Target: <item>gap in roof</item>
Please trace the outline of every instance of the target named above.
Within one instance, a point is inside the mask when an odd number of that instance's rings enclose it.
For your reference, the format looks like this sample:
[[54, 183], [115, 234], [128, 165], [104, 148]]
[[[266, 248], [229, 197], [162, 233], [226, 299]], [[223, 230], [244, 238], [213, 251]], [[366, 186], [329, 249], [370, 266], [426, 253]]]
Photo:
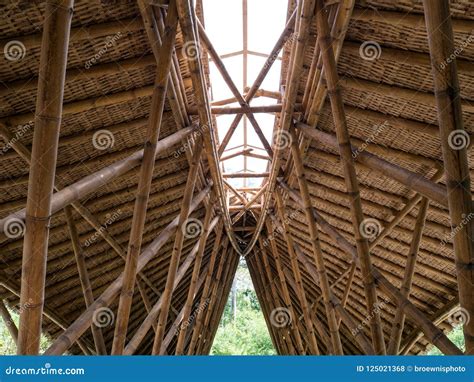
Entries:
[[[251, 86], [265, 63], [266, 57], [271, 51], [282, 32], [286, 23], [288, 0], [202, 0], [204, 13], [204, 24], [206, 32], [219, 55], [223, 58], [223, 62], [239, 91], [244, 94], [245, 88]], [[263, 146], [250, 123], [245, 116], [241, 120], [229, 143], [223, 156], [239, 152], [246, 149], [252, 149], [252, 153], [267, 156]], [[268, 160], [239, 155], [222, 163], [223, 172], [228, 173], [248, 172], [261, 173], [267, 171]], [[233, 98], [233, 95], [212, 61], [209, 63], [212, 95], [212, 102]], [[266, 90], [278, 92], [280, 83], [281, 61], [276, 59], [260, 88]], [[275, 116], [270, 114], [255, 114], [256, 119], [266, 138], [271, 143]], [[236, 115], [220, 115], [216, 117], [219, 140], [223, 139]], [[258, 187], [262, 184], [263, 178], [233, 178], [228, 180], [231, 185], [237, 188], [246, 187]], [[249, 104], [253, 106], [274, 104], [278, 101], [273, 98], [261, 97], [255, 97]], [[237, 102], [225, 106], [240, 106]], [[247, 12], [247, 18], [243, 17], [245, 8]], [[248, 41], [243, 41], [246, 34]]]

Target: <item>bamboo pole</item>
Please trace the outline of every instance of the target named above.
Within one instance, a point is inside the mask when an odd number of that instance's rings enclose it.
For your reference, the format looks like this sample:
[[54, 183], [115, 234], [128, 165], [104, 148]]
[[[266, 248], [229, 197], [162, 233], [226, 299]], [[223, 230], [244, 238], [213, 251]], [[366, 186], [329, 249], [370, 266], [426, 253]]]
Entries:
[[[248, 91], [244, 99], [249, 104], [256, 94], [258, 90], [279, 54], [284, 45], [288, 40], [293, 31], [296, 18], [296, 12], [295, 10], [288, 20], [285, 28], [276, 43], [270, 54], [256, 78], [252, 86]], [[223, 154], [226, 148], [242, 118], [242, 114], [237, 114], [230, 126], [226, 134], [223, 138], [220, 145], [218, 153], [219, 157]]]
[[[92, 305], [88, 308], [66, 329], [64, 333], [57, 338], [46, 351], [44, 355], [60, 355], [68, 349], [76, 339], [80, 337], [85, 330], [89, 327], [93, 317], [94, 311], [102, 307], [110, 305], [119, 294], [123, 281], [124, 274], [122, 273], [95, 301]], [[178, 227], [179, 216], [176, 216], [142, 252], [138, 260], [137, 271], [142, 271], [146, 265], [150, 262], [167, 241], [175, 232]], [[209, 185], [204, 189], [195, 197], [191, 206], [191, 211], [194, 211], [203, 200], [209, 191], [211, 186]]]
[[57, 151], [59, 135], [69, 39], [72, 14], [73, 0], [52, 0], [47, 2], [40, 60], [39, 78], [36, 107], [32, 154], [32, 164], [30, 171], [26, 212], [26, 227], [23, 252], [21, 292], [20, 304], [25, 307], [21, 313], [17, 351], [19, 355], [36, 355], [39, 351], [43, 309], [47, 251], [49, 234], [49, 222], [51, 211], [51, 203], [57, 158]]
[[[78, 201], [103, 186], [108, 184], [114, 179], [126, 173], [139, 165], [143, 158], [143, 149], [131, 155], [89, 175], [68, 186], [53, 194], [51, 201], [51, 214], [54, 214], [73, 202]], [[162, 153], [182, 140], [195, 131], [195, 127], [188, 127], [181, 130], [158, 142], [155, 153], [155, 157]], [[7, 222], [14, 218], [24, 221], [26, 214], [26, 209], [22, 209], [11, 214], [0, 220], [0, 239], [4, 237], [4, 232], [7, 226]]]
[[[304, 288], [303, 281], [297, 257], [294, 248], [294, 243], [290, 233], [286, 218], [284, 215], [285, 205], [281, 193], [278, 189], [275, 190], [276, 208], [280, 222], [279, 223], [282, 229], [288, 252], [290, 258], [292, 273], [293, 271], [296, 287], [296, 291], [300, 301], [300, 305], [303, 312], [306, 328], [309, 338], [309, 347], [313, 354], [319, 354], [319, 350], [316, 336], [310, 314], [309, 307]], [[271, 215], [272, 219], [277, 222], [276, 217]], [[326, 345], [327, 349], [329, 346], [327, 343]]]
[[[193, 302], [197, 292], [197, 284], [205, 247], [208, 236], [213, 210], [213, 204], [214, 200], [211, 196], [210, 202], [207, 207], [203, 225], [203, 231], [199, 239], [199, 249], [196, 257], [188, 291], [187, 299], [184, 305], [183, 317], [182, 322], [184, 323], [188, 321], [191, 313]], [[186, 337], [187, 327], [184, 327], [179, 333], [175, 353], [177, 355], [182, 355], [184, 350], [185, 341]]]
[[[162, 44], [160, 48], [160, 54], [153, 94], [151, 112], [147, 129], [143, 159], [141, 166], [136, 199], [133, 216], [123, 282], [117, 315], [113, 344], [111, 354], [116, 355], [122, 354], [125, 343], [136, 275], [137, 261], [140, 253], [144, 228], [146, 217], [146, 213], [153, 174], [156, 148], [160, 132], [169, 75], [178, 21], [176, 5], [175, 1], [171, 1], [166, 19], [166, 26]], [[161, 330], [158, 324], [157, 333]]]
[[[405, 186], [438, 203], [443, 206], [448, 207], [446, 187], [443, 186], [423, 177], [423, 175], [415, 173], [400, 166], [387, 161], [377, 156], [366, 151], [357, 152], [355, 160], [365, 166], [399, 182]], [[332, 134], [327, 133], [314, 129], [307, 125], [299, 122], [295, 125], [308, 137], [316, 140], [334, 149], [338, 148], [337, 138]], [[351, 152], [356, 152], [351, 148]]]
[[260, 190], [254, 195], [252, 199], [251, 199], [244, 205], [243, 210], [238, 213], [232, 220], [233, 224], [235, 224], [245, 213], [247, 211], [257, 202], [265, 191], [266, 189], [266, 185], [262, 186]]
[[[211, 287], [212, 277], [217, 259], [218, 251], [221, 246], [221, 242], [222, 238], [225, 233], [223, 229], [223, 225], [221, 221], [214, 241], [214, 245], [210, 256], [210, 260], [207, 274], [202, 293], [200, 303], [201, 307], [209, 297], [208, 297]], [[196, 344], [199, 336], [203, 321], [204, 317], [204, 311], [199, 311], [195, 321], [192, 337], [189, 345], [187, 355], [193, 355]]]
[[[413, 235], [412, 240], [405, 267], [405, 272], [400, 291], [405, 298], [409, 298], [411, 290], [418, 252], [422, 238], [429, 202], [427, 198], [423, 198], [420, 204], [418, 212], [417, 221]], [[394, 317], [389, 341], [387, 350], [388, 354], [398, 354], [405, 321], [405, 315], [399, 305], [397, 306]]]
[[364, 282], [367, 306], [367, 316], [369, 320], [374, 348], [377, 354], [385, 354], [386, 350], [378, 307], [378, 301], [372, 271], [372, 265], [370, 257], [368, 240], [363, 234], [360, 227], [364, 224], [364, 217], [359, 189], [359, 185], [353, 159], [342, 96], [339, 86], [339, 77], [337, 71], [336, 61], [332, 45], [329, 27], [322, 0], [317, 0], [316, 10], [317, 20], [318, 39], [321, 50], [323, 65], [337, 138], [339, 151], [342, 161], [346, 184], [347, 192], [349, 196], [353, 226], [357, 250]]
[[[453, 238], [457, 272], [460, 304], [470, 317], [474, 317], [474, 251], [472, 237], [474, 226], [471, 218], [473, 213], [470, 176], [467, 155], [467, 147], [468, 135], [464, 129], [456, 62], [453, 29], [449, 6], [449, 2], [440, 0], [430, 1], [423, 0], [426, 26], [430, 51], [435, 94], [438, 113], [438, 120], [442, 151], [445, 168], [448, 203], [452, 229], [457, 231]], [[466, 354], [474, 354], [474, 319], [464, 321], [464, 333], [466, 349]]]
[[0, 314], [15, 344], [17, 344], [18, 340], [18, 329], [15, 323], [12, 318], [8, 309], [2, 300], [0, 298]]
[[294, 129], [290, 129], [290, 134], [291, 150], [294, 163], [295, 172], [297, 177], [300, 190], [302, 197], [306, 219], [310, 233], [313, 255], [317, 268], [320, 279], [320, 285], [324, 301], [328, 322], [332, 346], [329, 347], [334, 354], [342, 355], [343, 353], [340, 336], [337, 326], [337, 321], [334, 308], [330, 303], [330, 288], [323, 256], [319, 240], [319, 233], [312, 212], [312, 206], [309, 191], [304, 172], [301, 154], [299, 150], [297, 138]]
[[[68, 206], [64, 209], [72, 245], [75, 256], [77, 267], [82, 289], [86, 308], [90, 307], [94, 302], [94, 298], [92, 290], [92, 286], [89, 277], [87, 267], [85, 260], [85, 256], [79, 237], [76, 225], [72, 214], [71, 207]], [[90, 327], [92, 333], [97, 354], [106, 356], [107, 352], [102, 330], [92, 322]]]
[[250, 173], [224, 173], [223, 176], [225, 178], [262, 178], [270, 176], [268, 172], [260, 173], [252, 173], [248, 172]]
[[[266, 220], [267, 236], [266, 243], [270, 242], [271, 252], [276, 266], [279, 279], [282, 288], [283, 300], [285, 304], [286, 309], [288, 309], [289, 313], [293, 318], [297, 317], [296, 311], [291, 300], [289, 291], [287, 283], [285, 277], [282, 264], [274, 236], [276, 231], [273, 229], [273, 225], [270, 220]], [[297, 323], [293, 320], [291, 320], [290, 329], [295, 341], [297, 353], [301, 355], [306, 354], [302, 339], [297, 327]]]
[[178, 226], [179, 228], [176, 233], [165, 289], [163, 295], [163, 306], [160, 312], [153, 348], [153, 355], [159, 354], [163, 339], [167, 321], [172, 294], [172, 290], [178, 267], [184, 240], [187, 228], [186, 224], [189, 216], [191, 203], [198, 172], [199, 164], [203, 150], [203, 146], [200, 139], [195, 143], [195, 150], [193, 154], [193, 158], [189, 172], [185, 190], [183, 197]]
[[[405, 313], [412, 321], [418, 325], [426, 336], [428, 340], [446, 354], [455, 355], [459, 355], [463, 353], [447, 338], [445, 334], [432, 323], [416, 306], [403, 296], [397, 288], [393, 286], [379, 270], [373, 267], [372, 273], [377, 283], [385, 294], [393, 300], [396, 305], [401, 306]], [[319, 225], [336, 243], [342, 249], [342, 253], [348, 257], [359, 266], [359, 260], [357, 255], [357, 251], [347, 239], [342, 235], [332, 226], [313, 208], [313, 214], [315, 219]], [[301, 206], [304, 206], [303, 201], [298, 193], [287, 186], [284, 182], [280, 181], [279, 183], [295, 202]]]

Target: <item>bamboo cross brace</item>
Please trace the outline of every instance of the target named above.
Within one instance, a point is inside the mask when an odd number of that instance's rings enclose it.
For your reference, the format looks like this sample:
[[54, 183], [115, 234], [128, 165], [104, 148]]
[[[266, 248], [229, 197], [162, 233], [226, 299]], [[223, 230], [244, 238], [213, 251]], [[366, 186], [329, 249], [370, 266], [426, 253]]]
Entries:
[[[419, 247], [421, 242], [429, 204], [429, 200], [427, 198], [423, 198], [420, 203], [417, 219], [407, 260], [405, 267], [405, 272], [400, 291], [405, 298], [409, 298], [411, 290]], [[389, 341], [387, 349], [388, 354], [398, 354], [405, 321], [405, 314], [399, 305], [396, 309], [394, 317]]]

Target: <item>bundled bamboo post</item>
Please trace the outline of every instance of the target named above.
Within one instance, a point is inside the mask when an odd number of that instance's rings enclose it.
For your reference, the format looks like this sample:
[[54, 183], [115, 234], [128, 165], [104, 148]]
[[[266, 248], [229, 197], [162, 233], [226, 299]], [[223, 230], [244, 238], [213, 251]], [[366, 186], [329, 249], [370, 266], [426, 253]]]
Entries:
[[17, 344], [18, 340], [18, 329], [15, 323], [12, 318], [10, 313], [8, 309], [2, 300], [0, 298], [0, 314], [15, 344]]
[[[474, 317], [474, 251], [472, 237], [474, 230], [473, 213], [470, 176], [467, 155], [469, 136], [464, 129], [456, 61], [456, 56], [452, 24], [448, 1], [438, 0], [431, 1], [423, 0], [430, 52], [438, 116], [438, 120], [442, 151], [445, 169], [449, 209], [452, 229], [457, 231], [453, 238], [458, 280], [459, 296], [461, 307], [466, 310], [470, 317]], [[464, 333], [466, 349], [466, 354], [474, 354], [474, 319], [464, 322]]]
[[[200, 306], [204, 304], [206, 300], [209, 301], [209, 293], [211, 289], [212, 277], [214, 270], [217, 258], [218, 252], [221, 247], [222, 238], [225, 234], [222, 221], [220, 221], [214, 241], [213, 248], [210, 257], [209, 265], [203, 289], [200, 302]], [[196, 318], [193, 332], [188, 349], [188, 355], [193, 355], [194, 349], [198, 339], [202, 325], [204, 317], [204, 311], [200, 310]]]
[[[85, 260], [85, 256], [79, 237], [75, 221], [72, 214], [71, 207], [68, 206], [64, 209], [72, 245], [75, 256], [77, 267], [85, 302], [86, 309], [94, 303], [94, 298], [92, 290], [92, 286], [89, 277], [87, 267]], [[102, 333], [101, 328], [98, 327], [92, 322], [90, 327], [91, 329], [97, 354], [100, 355], [106, 355], [107, 353], [105, 342]]]
[[73, 8], [73, 0], [49, 0], [46, 5], [45, 20], [41, 50], [38, 88], [36, 106], [32, 153], [32, 165], [30, 169], [26, 210], [26, 227], [23, 252], [21, 292], [20, 303], [24, 308], [21, 313], [17, 351], [19, 355], [35, 355], [39, 353], [46, 270], [46, 263], [49, 233], [49, 223], [51, 212], [51, 203], [57, 158], [57, 151], [61, 119], [65, 77], [70, 30]]
[[[405, 267], [405, 272], [400, 291], [405, 298], [409, 298], [416, 264], [419, 247], [421, 242], [429, 204], [429, 200], [427, 198], [423, 198], [420, 204], [415, 228], [413, 235], [412, 240]], [[387, 350], [387, 353], [397, 355], [399, 349], [405, 321], [405, 315], [400, 306], [397, 306], [393, 321], [392, 328]]]
[[[376, 268], [372, 266], [372, 274], [377, 283], [385, 294], [390, 297], [395, 304], [401, 307], [405, 313], [412, 321], [418, 325], [426, 336], [428, 340], [446, 354], [453, 355], [463, 354], [447, 337], [444, 333], [431, 322], [413, 303], [403, 296], [397, 288]], [[313, 207], [312, 211], [315, 219], [322, 229], [343, 251], [343, 253], [358, 265], [360, 264], [357, 254], [357, 250], [348, 241], [343, 235], [323, 218]], [[295, 202], [304, 208], [303, 200], [300, 195], [294, 190], [290, 188], [281, 180], [279, 183]]]
[[299, 150], [297, 137], [293, 128], [290, 131], [291, 150], [294, 163], [295, 172], [297, 177], [304, 207], [304, 211], [310, 232], [310, 237], [314, 258], [320, 279], [320, 285], [325, 305], [331, 339], [333, 353], [342, 355], [343, 353], [334, 307], [330, 303], [330, 287], [322, 251], [320, 245], [318, 229], [312, 213], [312, 206], [308, 187], [304, 172], [301, 154]]
[[[319, 354], [316, 335], [313, 327], [313, 323], [311, 319], [309, 307], [305, 292], [301, 273], [298, 262], [297, 255], [294, 249], [294, 244], [287, 221], [288, 218], [284, 216], [285, 205], [280, 191], [275, 189], [276, 208], [280, 222], [287, 248], [290, 259], [292, 271], [294, 275], [296, 287], [296, 291], [299, 298], [301, 307], [302, 309], [306, 327], [309, 338], [309, 346], [313, 353], [314, 354]], [[327, 348], [330, 348], [329, 344], [325, 344]]]
[[[276, 232], [271, 221], [267, 219], [266, 222], [267, 234], [267, 238], [264, 244], [269, 243], [271, 248], [271, 252], [273, 256], [277, 270], [279, 279], [281, 286], [283, 296], [283, 300], [285, 304], [286, 309], [288, 309], [289, 313], [294, 319], [297, 315], [291, 299], [287, 283], [285, 277], [282, 264], [278, 250], [275, 240], [275, 236]], [[306, 353], [302, 340], [302, 339], [297, 327], [297, 323], [293, 320], [290, 324], [290, 329], [296, 343], [296, 347], [298, 354], [302, 355]]]
[[[95, 311], [100, 308], [111, 304], [117, 296], [120, 291], [123, 281], [124, 274], [122, 273], [95, 301], [92, 305], [88, 308], [66, 329], [64, 333], [57, 338], [45, 352], [46, 355], [59, 355], [64, 353], [84, 332], [90, 326]], [[150, 262], [167, 241], [175, 232], [178, 226], [179, 216], [176, 216], [160, 233], [142, 252], [138, 260], [137, 271], [142, 271], [146, 265]], [[198, 194], [193, 200], [190, 211], [194, 211], [207, 195], [211, 186], [209, 185]]]
[[[196, 257], [186, 300], [184, 306], [182, 323], [186, 323], [189, 319], [194, 299], [197, 292], [197, 284], [198, 280], [206, 243], [208, 237], [211, 220], [213, 212], [213, 206], [214, 199], [212, 196], [206, 210], [206, 212], [203, 224], [203, 231], [199, 239], [199, 249]], [[187, 327], [184, 327], [179, 333], [175, 353], [177, 355], [182, 355], [184, 350]]]
[[143, 160], [141, 166], [136, 199], [132, 221], [130, 237], [124, 274], [124, 279], [117, 315], [112, 351], [113, 356], [122, 354], [125, 343], [136, 275], [137, 261], [140, 253], [146, 216], [147, 207], [155, 163], [155, 153], [160, 131], [171, 63], [178, 22], [176, 2], [171, 0], [166, 20], [166, 26], [162, 45], [160, 49], [159, 65], [157, 71], [152, 99], [151, 113], [149, 119], [146, 136]]
[[[296, 18], [296, 9], [288, 20], [286, 26], [269, 55], [261, 70], [257, 76], [252, 86], [248, 91], [244, 99], [247, 104], [249, 104], [256, 94], [259, 88], [263, 82], [284, 45], [289, 39], [294, 30], [294, 26]], [[243, 115], [241, 114], [237, 114], [230, 126], [226, 134], [222, 140], [219, 148], [218, 155], [222, 156], [227, 146], [240, 122]]]
[[195, 185], [198, 173], [199, 165], [203, 148], [201, 139], [198, 139], [195, 144], [192, 162], [190, 167], [186, 184], [185, 193], [183, 197], [178, 226], [174, 242], [165, 288], [163, 295], [163, 306], [160, 313], [153, 348], [153, 355], [159, 354], [165, 331], [168, 318], [170, 304], [172, 295], [174, 280], [175, 280], [185, 236], [187, 232], [187, 223]]

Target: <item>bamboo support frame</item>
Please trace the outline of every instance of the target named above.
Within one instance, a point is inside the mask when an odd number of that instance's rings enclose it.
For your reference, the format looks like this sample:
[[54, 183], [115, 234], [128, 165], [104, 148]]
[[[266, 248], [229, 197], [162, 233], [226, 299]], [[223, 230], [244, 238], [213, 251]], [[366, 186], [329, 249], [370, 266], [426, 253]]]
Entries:
[[[405, 272], [400, 291], [405, 298], [409, 298], [411, 290], [418, 252], [422, 237], [427, 213], [429, 205], [429, 201], [427, 198], [423, 198], [420, 203], [415, 230], [414, 229], [412, 240], [405, 267]], [[398, 354], [405, 321], [405, 315], [399, 305], [395, 312], [390, 336], [387, 348], [387, 354]]]
[[[452, 229], [457, 231], [453, 239], [457, 273], [460, 305], [472, 319], [474, 315], [474, 251], [472, 237], [474, 226], [472, 219], [466, 219], [473, 213], [470, 176], [467, 155], [467, 147], [457, 148], [450, 144], [452, 135], [465, 133], [461, 105], [461, 101], [457, 71], [456, 59], [448, 60], [452, 55], [456, 57], [454, 43], [453, 28], [449, 6], [449, 2], [440, 0], [431, 1], [423, 0], [426, 27], [428, 36], [437, 109], [438, 113], [438, 121], [442, 152], [444, 162], [447, 190], [447, 196]], [[463, 328], [466, 348], [466, 354], [474, 354], [474, 319], [466, 321]]]
[[386, 350], [378, 307], [378, 300], [375, 288], [374, 278], [372, 274], [372, 265], [370, 257], [368, 239], [362, 234], [361, 227], [364, 221], [364, 217], [359, 189], [359, 185], [353, 159], [342, 96], [339, 85], [339, 79], [330, 31], [322, 0], [317, 0], [316, 10], [318, 41], [321, 51], [325, 77], [329, 95], [340, 155], [342, 160], [347, 192], [350, 197], [350, 206], [353, 223], [353, 227], [357, 250], [364, 282], [367, 306], [367, 310], [374, 348], [377, 354], [385, 354]]
[[20, 304], [25, 307], [20, 316], [19, 332], [17, 350], [18, 355], [36, 355], [39, 351], [43, 309], [46, 266], [51, 208], [62, 108], [66, 67], [72, 14], [73, 0], [51, 0], [47, 2], [41, 52], [32, 153], [32, 164], [29, 177], [27, 202], [25, 214], [26, 218], [26, 227], [23, 252], [21, 292]]

